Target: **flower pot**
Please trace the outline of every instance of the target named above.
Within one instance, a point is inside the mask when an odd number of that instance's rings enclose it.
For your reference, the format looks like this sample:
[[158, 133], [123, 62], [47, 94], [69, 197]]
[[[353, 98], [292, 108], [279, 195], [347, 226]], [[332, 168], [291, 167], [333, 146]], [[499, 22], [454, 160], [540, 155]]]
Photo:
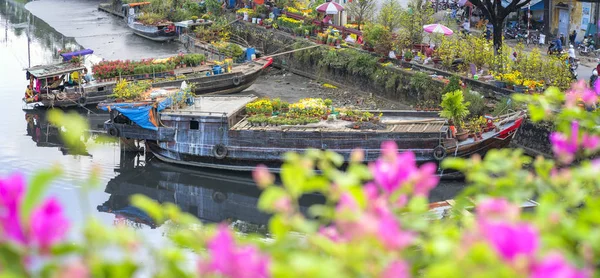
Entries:
[[527, 89], [527, 87], [525, 86], [519, 85], [515, 85], [514, 87], [514, 91], [518, 93], [524, 93]]
[[464, 141], [468, 139], [469, 133], [467, 131], [463, 131], [459, 133], [456, 133], [456, 139], [459, 141]]
[[506, 83], [505, 81], [495, 80], [495, 86], [498, 88], [506, 88]]

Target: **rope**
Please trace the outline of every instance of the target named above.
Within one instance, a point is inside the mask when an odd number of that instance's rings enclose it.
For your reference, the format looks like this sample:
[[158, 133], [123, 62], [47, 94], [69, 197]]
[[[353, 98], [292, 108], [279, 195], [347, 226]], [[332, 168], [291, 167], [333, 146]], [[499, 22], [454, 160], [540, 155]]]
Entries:
[[[89, 112], [87, 113], [91, 113], [96, 115], [98, 114], [89, 109], [84, 106], [81, 106], [83, 108]], [[80, 104], [74, 101], [69, 98], [67, 98], [67, 100], [72, 102], [76, 104], [79, 106], [81, 105], [79, 105]]]
[[292, 53], [299, 51], [310, 49], [322, 46], [320, 45], [314, 45], [312, 46], [306, 47], [293, 50], [280, 53], [279, 53], [268, 55], [268, 57], [273, 57], [287, 54]]

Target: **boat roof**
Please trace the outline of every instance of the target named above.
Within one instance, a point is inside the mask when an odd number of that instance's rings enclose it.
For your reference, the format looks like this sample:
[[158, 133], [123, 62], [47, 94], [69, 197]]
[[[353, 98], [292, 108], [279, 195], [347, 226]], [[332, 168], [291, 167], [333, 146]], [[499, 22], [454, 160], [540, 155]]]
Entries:
[[72, 59], [73, 57], [78, 56], [83, 56], [93, 54], [93, 50], [89, 49], [86, 49], [82, 50], [73, 52], [65, 53], [60, 54], [66, 62]]
[[68, 62], [64, 63], [47, 65], [40, 65], [36, 66], [26, 69], [30, 74], [37, 78], [44, 78], [62, 75], [62, 74], [69, 73], [76, 71], [83, 70], [85, 67], [81, 64], [76, 64]]
[[246, 104], [258, 98], [253, 95], [247, 95], [245, 96], [208, 96], [196, 97], [193, 105], [188, 106], [180, 109], [167, 109], [161, 114], [197, 115], [199, 116], [214, 115], [218, 115], [229, 116], [245, 108]]

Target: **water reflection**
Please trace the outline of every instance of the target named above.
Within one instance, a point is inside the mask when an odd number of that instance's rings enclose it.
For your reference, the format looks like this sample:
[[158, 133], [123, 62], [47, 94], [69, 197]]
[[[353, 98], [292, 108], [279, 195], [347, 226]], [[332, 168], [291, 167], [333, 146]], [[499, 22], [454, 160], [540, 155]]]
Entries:
[[60, 128], [57, 127], [48, 122], [46, 110], [33, 110], [25, 112], [26, 128], [27, 135], [35, 142], [37, 147], [50, 147], [57, 148], [61, 151], [63, 155], [80, 155], [92, 157], [87, 150], [84, 143], [93, 141], [99, 134], [103, 134], [103, 124], [109, 117], [108, 113], [100, 110], [78, 109], [69, 111], [75, 112], [87, 119], [90, 125], [90, 128], [89, 132], [84, 133], [84, 137], [80, 139], [81, 145], [71, 149], [68, 148], [62, 140], [60, 136]]
[[[148, 154], [129, 152], [121, 152], [120, 167], [114, 171], [119, 173], [116, 177], [109, 181], [104, 192], [111, 194], [108, 200], [96, 208], [100, 211], [115, 214], [116, 218], [147, 225], [153, 228], [157, 226], [147, 215], [130, 205], [129, 200], [133, 194], [143, 194], [161, 203], [168, 202], [178, 205], [182, 211], [188, 212], [206, 222], [230, 222], [241, 221], [259, 227], [268, 223], [269, 215], [258, 210], [257, 204], [260, 193], [249, 173], [222, 171], [194, 168], [186, 168], [163, 163]], [[301, 198], [301, 209], [304, 213], [310, 204], [323, 202], [323, 197], [311, 195]]]
[[77, 43], [74, 38], [66, 37], [57, 31], [45, 22], [36, 17], [25, 8], [24, 3], [8, 0], [0, 0], [0, 18], [6, 33], [2, 40], [7, 46], [10, 42], [9, 27], [16, 37], [27, 36], [41, 45], [46, 50], [50, 50], [53, 59], [58, 60], [60, 57], [57, 50], [68, 48], [75, 49], [81, 48]]

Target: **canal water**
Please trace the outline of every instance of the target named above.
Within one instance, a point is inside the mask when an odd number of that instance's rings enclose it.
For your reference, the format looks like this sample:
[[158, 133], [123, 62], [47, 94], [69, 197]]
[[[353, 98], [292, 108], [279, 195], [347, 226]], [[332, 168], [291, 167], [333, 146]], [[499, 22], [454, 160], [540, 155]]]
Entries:
[[[44, 0], [31, 2], [26, 5], [12, 0], [0, 0], [0, 71], [0, 175], [20, 172], [29, 177], [37, 170], [59, 165], [64, 169], [64, 174], [55, 180], [47, 193], [56, 197], [66, 206], [66, 212], [76, 228], [84, 223], [85, 216], [93, 216], [107, 224], [124, 223], [135, 228], [151, 240], [160, 241], [166, 227], [158, 227], [144, 214], [129, 205], [128, 198], [134, 194], [141, 193], [161, 202], [170, 202], [208, 222], [230, 221], [250, 230], [267, 222], [268, 216], [257, 211], [256, 204], [259, 193], [248, 174], [186, 168], [164, 164], [141, 153], [123, 153], [117, 143], [90, 146], [85, 153], [73, 154], [66, 149], [59, 138], [57, 129], [48, 124], [44, 112], [24, 112], [21, 108], [21, 101], [27, 82], [23, 69], [30, 66], [59, 61], [58, 49], [80, 47], [93, 49], [98, 56], [107, 59], [135, 59], [173, 55], [182, 50], [180, 44], [154, 43], [131, 34], [122, 20], [96, 10], [98, 1], [82, 0]], [[102, 124], [108, 116], [92, 108], [77, 111], [89, 119], [92, 129], [87, 139], [91, 142], [102, 129]], [[432, 194], [432, 201], [450, 199], [463, 186], [459, 183], [441, 184]], [[84, 181], [93, 168], [100, 169], [100, 185], [94, 188], [84, 187]], [[319, 197], [308, 197], [304, 205], [317, 201]]]

